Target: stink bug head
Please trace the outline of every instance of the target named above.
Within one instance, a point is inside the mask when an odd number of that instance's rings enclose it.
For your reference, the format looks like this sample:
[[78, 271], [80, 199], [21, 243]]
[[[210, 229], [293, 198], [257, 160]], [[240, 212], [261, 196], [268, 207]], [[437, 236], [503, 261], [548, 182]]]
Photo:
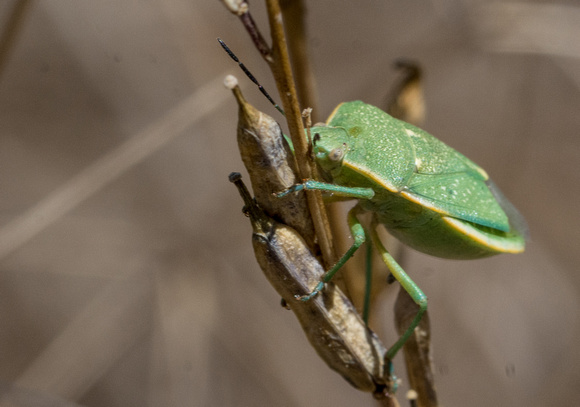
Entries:
[[323, 127], [315, 127], [310, 130], [313, 135], [313, 152], [315, 160], [323, 174], [324, 179], [333, 179], [340, 171], [345, 157], [348, 152], [349, 146], [349, 136], [345, 129], [341, 128]]

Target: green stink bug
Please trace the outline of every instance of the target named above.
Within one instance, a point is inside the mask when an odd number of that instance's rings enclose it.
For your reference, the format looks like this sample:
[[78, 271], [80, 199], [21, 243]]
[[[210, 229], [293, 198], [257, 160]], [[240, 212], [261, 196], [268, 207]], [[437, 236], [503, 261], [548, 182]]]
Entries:
[[[391, 234], [407, 245], [419, 251], [442, 258], [459, 259], [477, 259], [501, 253], [519, 253], [524, 251], [527, 227], [524, 219], [489, 178], [484, 170], [464, 156], [421, 129], [392, 117], [378, 108], [358, 101], [340, 104], [330, 116], [326, 125], [312, 127], [312, 153], [324, 181], [307, 180], [277, 194], [278, 198], [303, 189], [321, 190], [340, 198], [358, 199], [359, 203], [348, 213], [348, 222], [354, 242], [344, 255], [323, 276], [312, 292], [296, 298], [306, 301], [314, 297], [365, 241], [367, 235], [357, 216], [361, 211], [373, 212], [373, 218], [369, 235], [379, 253], [393, 275], [419, 306], [419, 311], [405, 332], [386, 354], [386, 358], [392, 359], [413, 332], [427, 308], [427, 298], [388, 252], [379, 239], [376, 228], [379, 223], [384, 225]], [[275, 106], [274, 102], [222, 40], [217, 40]]]
[[370, 232], [371, 239], [393, 275], [419, 306], [420, 310], [408, 329], [388, 351], [387, 357], [392, 358], [417, 326], [427, 306], [426, 296], [395, 261], [381, 243], [375, 230], [377, 224], [383, 224], [392, 235], [414, 249], [438, 257], [456, 259], [475, 259], [502, 253], [520, 253], [525, 248], [525, 222], [492, 182], [485, 171], [464, 156], [421, 129], [394, 118], [377, 108], [359, 101], [340, 104], [328, 119], [326, 126], [313, 127], [313, 155], [325, 182], [307, 180], [277, 195], [281, 196], [302, 189], [318, 189], [340, 197], [358, 199], [359, 203], [348, 213], [348, 222], [354, 241], [351, 247], [323, 277], [311, 294], [299, 298], [306, 301], [315, 296], [365, 241], [365, 232], [357, 216], [361, 211], [373, 212], [373, 222]]

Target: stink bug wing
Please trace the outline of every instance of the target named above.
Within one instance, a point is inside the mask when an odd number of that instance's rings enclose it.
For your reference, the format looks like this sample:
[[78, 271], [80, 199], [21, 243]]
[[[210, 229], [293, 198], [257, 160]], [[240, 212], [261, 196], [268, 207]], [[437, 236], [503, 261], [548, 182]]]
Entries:
[[411, 140], [415, 148], [415, 171], [407, 181], [407, 189], [402, 194], [408, 198], [436, 211], [454, 217], [507, 232], [510, 228], [507, 215], [488, 186], [488, 176], [485, 171], [461, 154], [426, 132], [407, 123], [403, 123], [404, 130]]
[[528, 240], [530, 235], [528, 225], [524, 217], [517, 209], [504, 195], [494, 182], [490, 178], [486, 182], [490, 190], [501, 207], [507, 215], [509, 219], [510, 229], [520, 235], [526, 240]]
[[415, 171], [420, 173], [433, 174], [463, 172], [474, 172], [473, 176], [478, 179], [486, 180], [488, 176], [484, 170], [466, 157], [427, 132], [408, 123], [399, 121], [404, 132], [409, 138], [415, 152]]
[[[329, 127], [340, 127], [346, 130], [350, 139], [348, 156], [344, 164], [368, 179], [375, 182], [391, 192], [398, 193], [410, 200], [439, 213], [506, 232], [511, 230], [507, 215], [488, 186], [488, 175], [484, 170], [467, 158], [428, 133], [412, 125], [394, 118], [377, 108], [359, 101], [341, 103], [330, 116], [327, 123]], [[347, 180], [334, 179], [340, 184], [348, 185]]]
[[491, 193], [484, 181], [477, 179], [469, 173], [433, 174], [423, 174], [417, 173], [409, 180], [408, 191], [401, 193], [408, 198], [436, 211], [454, 217], [507, 232], [509, 231], [509, 225], [508, 218]]

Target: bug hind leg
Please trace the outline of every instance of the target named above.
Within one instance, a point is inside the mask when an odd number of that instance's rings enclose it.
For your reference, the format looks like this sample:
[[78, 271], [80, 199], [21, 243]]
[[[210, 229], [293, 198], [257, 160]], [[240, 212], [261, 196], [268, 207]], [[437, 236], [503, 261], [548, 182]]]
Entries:
[[376, 216], [374, 216], [370, 231], [370, 237], [379, 254], [391, 272], [395, 279], [399, 282], [402, 287], [419, 307], [419, 310], [407, 329], [393, 345], [389, 349], [386, 354], [387, 359], [392, 360], [396, 354], [409, 338], [421, 320], [423, 315], [427, 309], [427, 298], [420, 288], [416, 284], [407, 274], [387, 250], [381, 242], [376, 229], [378, 225]]

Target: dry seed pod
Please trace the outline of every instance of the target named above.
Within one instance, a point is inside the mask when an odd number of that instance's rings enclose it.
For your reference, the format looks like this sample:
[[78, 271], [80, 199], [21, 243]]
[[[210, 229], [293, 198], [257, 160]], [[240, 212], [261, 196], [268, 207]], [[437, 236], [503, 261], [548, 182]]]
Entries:
[[259, 111], [245, 101], [241, 92], [237, 86], [230, 85], [239, 106], [239, 117], [237, 133], [238, 144], [242, 159], [249, 174], [256, 201], [268, 215], [295, 229], [305, 240], [310, 248], [314, 249], [314, 228], [309, 213], [305, 194], [295, 194], [281, 198], [277, 198], [272, 194], [285, 190], [300, 181], [295, 174], [294, 159], [284, 138], [279, 124], [271, 117]]
[[311, 253], [304, 241], [294, 229], [275, 221], [266, 215], [251, 197], [242, 181], [240, 173], [232, 173], [229, 180], [235, 183], [245, 203], [244, 211], [249, 216], [253, 230], [252, 240], [256, 257], [264, 273], [272, 285], [296, 315], [308, 339], [321, 358], [332, 368], [358, 389], [382, 395], [388, 387], [389, 372], [385, 359], [386, 349], [375, 334], [367, 327], [351, 303], [339, 288], [330, 283], [317, 297], [305, 302], [296, 300], [294, 296], [308, 294], [320, 280], [324, 270], [318, 261]]

